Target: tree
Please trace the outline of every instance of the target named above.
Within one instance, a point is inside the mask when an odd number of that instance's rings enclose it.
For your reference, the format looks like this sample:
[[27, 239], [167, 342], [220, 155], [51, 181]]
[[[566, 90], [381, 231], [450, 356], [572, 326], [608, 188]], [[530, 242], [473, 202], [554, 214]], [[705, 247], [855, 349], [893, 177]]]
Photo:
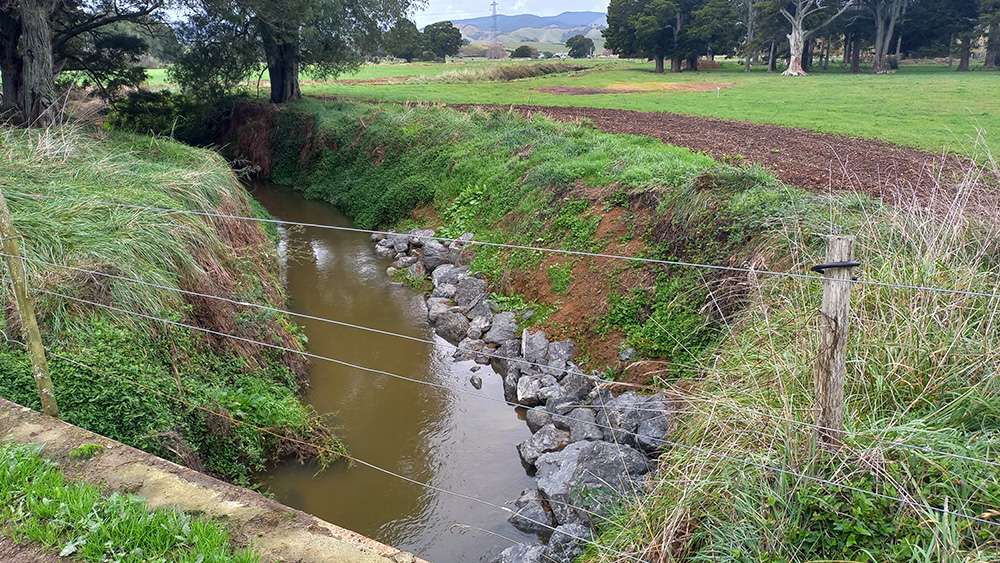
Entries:
[[[0, 5], [0, 73], [2, 77], [3, 96], [0, 112], [17, 122], [40, 126], [51, 124], [56, 118], [54, 78], [59, 69], [64, 68], [75, 60], [89, 72], [101, 67], [106, 69], [129, 60], [140, 45], [122, 38], [120, 34], [112, 41], [112, 34], [104, 34], [101, 47], [111, 50], [103, 53], [97, 45], [100, 31], [119, 22], [132, 22], [148, 21], [168, 3], [164, 0], [1, 0]], [[82, 48], [88, 37], [91, 45], [89, 54]]]
[[692, 11], [691, 22], [685, 31], [685, 36], [688, 43], [691, 55], [696, 56], [707, 53], [711, 56], [718, 55], [727, 55], [735, 52], [740, 42], [741, 32], [737, 7], [731, 0], [707, 0]]
[[880, 74], [887, 72], [886, 64], [891, 43], [895, 30], [896, 24], [908, 0], [862, 0], [864, 5], [870, 12], [874, 20], [875, 28], [874, 44], [875, 50], [873, 62], [873, 73]]
[[423, 33], [425, 46], [429, 50], [442, 62], [446, 62], [446, 56], [453, 56], [458, 53], [462, 43], [462, 36], [460, 31], [453, 25], [451, 21], [443, 21], [427, 25], [424, 29]]
[[595, 48], [593, 40], [582, 35], [578, 34], [568, 39], [565, 43], [568, 49], [569, 58], [592, 58]]
[[394, 57], [401, 58], [410, 63], [423, 52], [423, 39], [414, 22], [405, 18], [400, 18], [386, 34], [387, 52]]
[[[847, 10], [852, 7], [850, 0], [839, 7], [821, 23], [809, 30], [805, 29], [806, 19], [814, 14], [826, 16], [829, 12], [829, 5], [823, 0], [791, 0], [786, 7], [781, 8], [779, 12], [791, 26], [791, 32], [787, 35], [790, 53], [788, 67], [782, 74], [786, 76], [804, 76], [808, 73], [802, 68], [802, 55], [805, 48], [805, 42], [809, 39], [820, 29], [834, 20]], [[785, 0], [777, 0], [781, 3]]]
[[[176, 63], [174, 76], [185, 89], [196, 92], [228, 91], [240, 80], [259, 74], [259, 61], [264, 60], [269, 79], [272, 103], [280, 103], [300, 98], [299, 75], [301, 66], [308, 65], [313, 76], [323, 79], [354, 68], [385, 49], [386, 32], [411, 8], [411, 0], [193, 0], [187, 24], [180, 25], [179, 33], [186, 48]], [[212, 87], [204, 86], [205, 81], [216, 82]]]
[[522, 45], [513, 50], [511, 57], [514, 58], [522, 58], [537, 59], [539, 54], [536, 48], [526, 45]]

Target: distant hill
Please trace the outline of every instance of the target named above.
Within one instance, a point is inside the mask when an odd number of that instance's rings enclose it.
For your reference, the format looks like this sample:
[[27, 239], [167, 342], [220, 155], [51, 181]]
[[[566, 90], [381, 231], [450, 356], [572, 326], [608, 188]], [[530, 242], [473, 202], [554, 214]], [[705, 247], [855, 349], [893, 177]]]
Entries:
[[[506, 15], [497, 15], [497, 21], [501, 34], [508, 34], [522, 28], [550, 28], [569, 29], [583, 27], [592, 27], [603, 28], [607, 26], [607, 17], [604, 13], [588, 11], [581, 12], [565, 12], [555, 16], [539, 16], [528, 14], [510, 16]], [[492, 16], [481, 17], [461, 20], [452, 20], [453, 24], [460, 29], [464, 27], [474, 27], [485, 33], [489, 33], [492, 23]]]

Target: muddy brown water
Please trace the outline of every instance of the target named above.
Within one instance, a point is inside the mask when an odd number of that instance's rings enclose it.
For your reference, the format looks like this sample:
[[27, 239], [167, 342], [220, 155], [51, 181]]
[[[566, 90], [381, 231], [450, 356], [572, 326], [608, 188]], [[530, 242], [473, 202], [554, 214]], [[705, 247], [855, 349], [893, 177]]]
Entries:
[[[354, 457], [414, 480], [495, 504], [511, 506], [522, 490], [535, 485], [520, 462], [515, 446], [531, 434], [514, 408], [499, 402], [503, 397], [501, 380], [487, 365], [475, 374], [483, 378], [483, 388], [477, 391], [470, 382], [472, 362], [453, 363], [450, 347], [428, 327], [423, 297], [415, 290], [392, 283], [384, 274], [389, 262], [376, 258], [367, 234], [308, 227], [281, 227], [282, 274], [293, 311], [433, 341], [433, 345], [311, 320], [297, 319], [305, 327], [309, 352], [424, 382], [444, 385], [444, 389], [313, 359], [306, 399], [318, 412], [331, 414], [341, 437]], [[519, 532], [506, 521], [507, 513], [476, 502], [418, 485], [364, 466], [339, 463], [321, 473], [313, 465], [283, 464], [260, 478], [278, 501], [436, 563], [488, 561], [513, 541], [536, 542], [537, 538]], [[332, 206], [262, 184], [251, 185], [251, 192], [278, 220], [351, 227], [352, 222]]]

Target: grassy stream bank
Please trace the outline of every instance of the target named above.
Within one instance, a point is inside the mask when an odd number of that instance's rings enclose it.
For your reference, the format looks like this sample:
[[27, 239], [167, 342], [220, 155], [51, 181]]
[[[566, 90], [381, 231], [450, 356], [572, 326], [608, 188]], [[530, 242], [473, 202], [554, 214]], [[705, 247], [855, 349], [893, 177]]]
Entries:
[[[269, 436], [198, 409], [210, 409], [263, 428], [332, 445], [334, 440], [296, 396], [307, 367], [301, 357], [149, 319], [161, 318], [290, 348], [300, 347], [298, 328], [285, 316], [174, 291], [178, 289], [283, 307], [274, 243], [258, 225], [233, 220], [95, 203], [99, 202], [238, 215], [259, 213], [222, 159], [208, 151], [188, 147], [167, 139], [66, 128], [42, 131], [0, 130], [0, 181], [23, 242], [28, 281], [33, 290], [62, 419], [92, 431], [241, 484], [249, 484], [250, 476], [281, 456], [316, 453], [295, 450]], [[17, 344], [0, 343], [0, 396], [38, 409], [38, 402], [25, 350]], [[10, 294], [5, 293], [4, 332], [13, 339], [20, 334]], [[145, 286], [121, 278], [140, 279]]]
[[[673, 438], [678, 444], [664, 452], [649, 496], [624, 505], [615, 519], [602, 526], [600, 542], [650, 560], [733, 561], [975, 561], [1000, 559], [998, 528], [963, 516], [995, 522], [1000, 515], [1000, 473], [996, 469], [1000, 432], [1000, 343], [995, 326], [998, 301], [991, 297], [880, 286], [855, 286], [852, 300], [845, 449], [836, 454], [817, 454], [812, 439], [812, 364], [816, 355], [820, 282], [686, 266], [644, 265], [624, 260], [552, 255], [535, 251], [482, 248], [474, 259], [505, 307], [536, 311], [530, 322], [557, 338], [573, 338], [586, 365], [619, 379], [674, 390], [680, 406]], [[651, 139], [603, 134], [582, 123], [558, 123], [506, 113], [459, 112], [445, 108], [306, 101], [281, 110], [249, 105], [235, 114], [232, 143], [275, 181], [342, 208], [363, 228], [433, 226], [446, 236], [475, 230], [477, 240], [798, 273], [823, 260], [823, 234], [842, 232], [857, 235], [863, 280], [993, 293], [1000, 289], [998, 219], [977, 202], [986, 171], [958, 186], [941, 186], [941, 205], [932, 209], [897, 209], [855, 194], [816, 194], [785, 186], [760, 169], [735, 167]], [[616, 358], [622, 348], [634, 348], [641, 360], [624, 366]], [[608, 553], [590, 552], [591, 560], [614, 560]]]

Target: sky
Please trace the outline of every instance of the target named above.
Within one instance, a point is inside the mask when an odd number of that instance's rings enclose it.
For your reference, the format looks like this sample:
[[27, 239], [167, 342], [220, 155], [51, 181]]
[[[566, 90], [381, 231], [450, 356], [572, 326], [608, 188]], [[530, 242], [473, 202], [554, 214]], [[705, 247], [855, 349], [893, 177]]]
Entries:
[[[607, 12], [608, 0], [546, 0], [542, 1], [518, 0], [497, 0], [497, 14], [508, 15], [531, 14], [542, 16], [552, 16], [567, 11], [584, 11]], [[423, 9], [415, 13], [413, 18], [418, 27], [422, 28], [428, 24], [446, 20], [459, 20], [491, 15], [491, 0], [429, 0]]]

